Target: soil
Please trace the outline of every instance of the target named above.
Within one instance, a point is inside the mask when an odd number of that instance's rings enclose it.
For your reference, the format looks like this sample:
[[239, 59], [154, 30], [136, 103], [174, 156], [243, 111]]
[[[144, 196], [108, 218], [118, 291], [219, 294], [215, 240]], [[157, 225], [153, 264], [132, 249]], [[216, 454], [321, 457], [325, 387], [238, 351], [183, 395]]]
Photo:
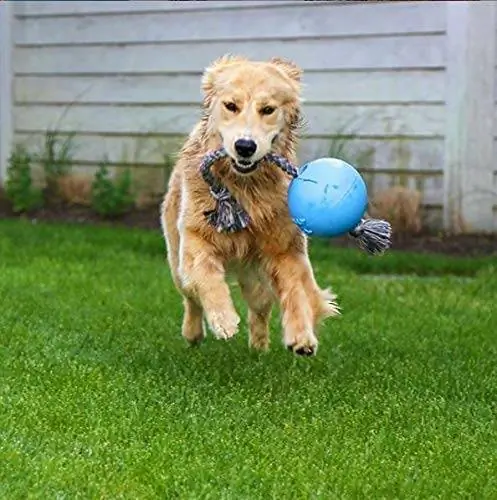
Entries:
[[[35, 211], [33, 213], [20, 215], [13, 213], [10, 204], [0, 192], [0, 218], [19, 218], [47, 222], [57, 222], [83, 224], [115, 225], [133, 228], [138, 228], [160, 231], [159, 214], [159, 207], [155, 206], [145, 209], [135, 210], [118, 217], [106, 218], [94, 213], [89, 207], [64, 204], [60, 203], [51, 205]], [[407, 251], [421, 253], [434, 253], [457, 256], [480, 256], [497, 255], [497, 234], [477, 234], [451, 235], [439, 233], [405, 234], [399, 234], [394, 232], [391, 251]], [[356, 243], [348, 237], [334, 239], [329, 243], [334, 246], [357, 248]]]

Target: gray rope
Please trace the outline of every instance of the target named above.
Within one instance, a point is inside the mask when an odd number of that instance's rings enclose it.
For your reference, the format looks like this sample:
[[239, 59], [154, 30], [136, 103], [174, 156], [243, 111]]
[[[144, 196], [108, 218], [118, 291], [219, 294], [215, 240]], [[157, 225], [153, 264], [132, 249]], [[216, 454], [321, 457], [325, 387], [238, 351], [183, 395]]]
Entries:
[[352, 237], [356, 238], [361, 248], [373, 255], [384, 253], [391, 246], [391, 226], [386, 220], [372, 219], [361, 219], [360, 223], [351, 231], [349, 233]]
[[201, 164], [200, 171], [205, 182], [209, 185], [211, 194], [217, 203], [215, 208], [204, 213], [209, 223], [219, 232], [224, 232], [233, 233], [245, 229], [248, 225], [250, 221], [248, 215], [237, 201], [232, 196], [226, 187], [219, 183], [212, 173], [211, 168], [216, 161], [227, 156], [225, 149], [219, 149], [205, 155]]
[[298, 175], [298, 169], [291, 164], [287, 159], [281, 156], [271, 153], [270, 153], [264, 158], [269, 161], [274, 163], [282, 169], [286, 173], [295, 179]]
[[[227, 189], [214, 176], [211, 171], [213, 164], [220, 159], [229, 156], [223, 147], [205, 155], [200, 166], [200, 173], [207, 184], [213, 197], [216, 201], [216, 205], [212, 210], [203, 212], [209, 223], [219, 232], [233, 233], [245, 229], [250, 222], [250, 218], [243, 208]], [[386, 220], [372, 219], [361, 219], [360, 223], [348, 234], [358, 241], [360, 247], [372, 255], [382, 254], [391, 246], [391, 226]], [[298, 176], [298, 169], [285, 158], [274, 153], [270, 153], [261, 159], [275, 164], [290, 176], [294, 178]]]

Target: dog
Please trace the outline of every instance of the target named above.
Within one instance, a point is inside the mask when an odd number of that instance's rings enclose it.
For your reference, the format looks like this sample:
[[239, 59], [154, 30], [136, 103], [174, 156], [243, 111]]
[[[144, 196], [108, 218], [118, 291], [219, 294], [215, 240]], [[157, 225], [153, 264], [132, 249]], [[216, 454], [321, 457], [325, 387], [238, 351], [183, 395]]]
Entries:
[[[318, 345], [317, 328], [323, 319], [340, 314], [335, 295], [328, 289], [321, 289], [317, 284], [309, 258], [307, 238], [291, 220], [287, 206], [288, 175], [263, 158], [270, 152], [280, 154], [296, 165], [296, 149], [301, 119], [301, 86], [302, 70], [293, 62], [280, 58], [274, 58], [268, 61], [254, 61], [242, 56], [226, 55], [214, 61], [203, 73], [201, 83], [203, 97], [201, 118], [192, 130], [178, 154], [161, 207], [161, 223], [166, 245], [167, 259], [174, 284], [183, 298], [184, 311], [181, 334], [191, 344], [197, 344], [205, 338], [204, 317], [215, 338], [228, 340], [238, 332], [240, 318], [233, 304], [227, 279], [232, 274], [239, 283], [242, 296], [248, 307], [249, 347], [266, 351], [269, 347], [269, 321], [275, 302], [280, 306], [284, 345], [298, 356], [316, 355]], [[198, 172], [204, 154], [223, 146], [229, 155], [213, 164], [212, 172], [229, 190], [249, 215], [251, 223], [244, 230], [229, 234], [218, 232], [207, 221], [204, 212], [211, 210], [215, 203], [208, 186]]]

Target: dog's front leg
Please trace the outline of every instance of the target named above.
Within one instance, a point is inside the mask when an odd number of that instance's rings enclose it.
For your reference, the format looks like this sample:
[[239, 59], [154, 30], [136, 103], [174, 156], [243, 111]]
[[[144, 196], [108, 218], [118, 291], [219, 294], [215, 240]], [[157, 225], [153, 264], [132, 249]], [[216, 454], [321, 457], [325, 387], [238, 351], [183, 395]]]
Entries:
[[311, 265], [305, 252], [291, 251], [271, 258], [268, 264], [268, 270], [276, 293], [280, 301], [282, 312], [282, 319], [285, 345], [296, 354], [308, 356], [316, 354], [318, 342], [315, 332], [315, 328], [320, 320], [325, 317], [338, 314], [338, 308], [334, 301], [334, 296], [327, 290], [321, 290], [316, 283]]
[[222, 339], [229, 339], [237, 333], [240, 320], [232, 301], [228, 285], [225, 280], [225, 271], [221, 259], [217, 256], [214, 248], [207, 242], [195, 234], [187, 231], [182, 238], [180, 249], [180, 278], [183, 291], [187, 296], [200, 303], [204, 311], [205, 316], [211, 330], [216, 337]]

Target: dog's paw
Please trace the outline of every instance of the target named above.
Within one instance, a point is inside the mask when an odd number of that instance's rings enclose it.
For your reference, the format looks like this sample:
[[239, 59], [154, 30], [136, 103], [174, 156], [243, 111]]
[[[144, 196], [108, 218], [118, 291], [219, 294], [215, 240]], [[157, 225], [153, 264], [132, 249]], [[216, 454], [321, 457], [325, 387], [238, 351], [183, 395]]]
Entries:
[[203, 341], [205, 337], [205, 335], [203, 331], [199, 332], [195, 332], [197, 333], [190, 332], [186, 335], [183, 331], [183, 336], [187, 342], [189, 346], [194, 347], [199, 346]]
[[303, 333], [292, 338], [285, 338], [285, 346], [295, 354], [301, 356], [312, 356], [316, 355], [318, 346], [318, 342], [316, 338], [313, 334], [307, 333]]
[[188, 343], [191, 346], [196, 346], [202, 343], [205, 338], [205, 329], [200, 315], [200, 320], [196, 317], [187, 316], [184, 319], [181, 332], [183, 337]]
[[269, 349], [269, 340], [267, 336], [260, 336], [262, 337], [255, 336], [251, 336], [249, 339], [249, 347], [254, 350], [256, 351], [267, 352]]
[[224, 340], [227, 340], [233, 337], [238, 331], [240, 320], [239, 316], [233, 312], [213, 312], [208, 315], [208, 321], [210, 329], [216, 338]]

